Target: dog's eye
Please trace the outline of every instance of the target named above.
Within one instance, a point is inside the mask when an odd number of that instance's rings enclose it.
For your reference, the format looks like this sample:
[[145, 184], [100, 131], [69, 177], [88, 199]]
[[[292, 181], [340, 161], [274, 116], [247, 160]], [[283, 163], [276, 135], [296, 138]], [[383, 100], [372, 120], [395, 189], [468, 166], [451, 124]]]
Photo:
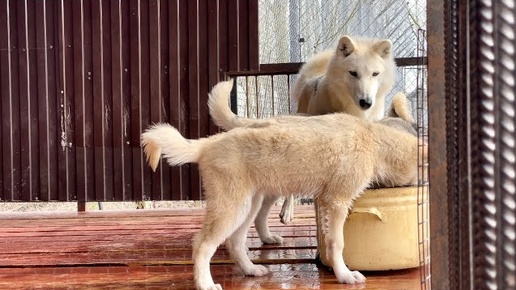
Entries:
[[371, 75], [374, 77], [378, 76], [379, 74], [379, 72], [375, 72]]
[[350, 74], [354, 77], [358, 77], [358, 75], [356, 71], [349, 71]]

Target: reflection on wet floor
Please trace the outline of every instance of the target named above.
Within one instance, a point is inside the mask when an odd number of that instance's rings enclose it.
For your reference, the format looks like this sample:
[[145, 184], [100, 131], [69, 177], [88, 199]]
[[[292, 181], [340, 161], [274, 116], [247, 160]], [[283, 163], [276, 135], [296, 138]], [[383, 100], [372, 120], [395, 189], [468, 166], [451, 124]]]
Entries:
[[[0, 214], [0, 254], [0, 289], [186, 289], [194, 289], [191, 259], [191, 239], [200, 227], [203, 211], [199, 209], [183, 210], [146, 210], [115, 212]], [[277, 214], [280, 210], [276, 207], [271, 215], [271, 231], [281, 234], [285, 239], [284, 245], [262, 246], [254, 229], [250, 230], [247, 244], [250, 250], [249, 255], [255, 262], [264, 264], [272, 273], [262, 277], [247, 277], [233, 264], [226, 250], [222, 246], [215, 254], [211, 268], [214, 280], [226, 289], [419, 289], [419, 269], [397, 271], [364, 273], [368, 280], [364, 285], [346, 285], [338, 284], [333, 273], [315, 263], [316, 249], [315, 215], [312, 206], [297, 206], [294, 223], [286, 227], [280, 223]]]

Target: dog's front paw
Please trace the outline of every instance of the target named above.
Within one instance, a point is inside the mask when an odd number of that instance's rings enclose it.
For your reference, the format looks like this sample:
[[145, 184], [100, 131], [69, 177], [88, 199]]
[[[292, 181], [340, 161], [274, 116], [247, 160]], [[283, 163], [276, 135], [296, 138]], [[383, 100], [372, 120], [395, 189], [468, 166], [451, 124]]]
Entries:
[[261, 265], [254, 265], [248, 269], [245, 270], [245, 274], [249, 276], [263, 276], [268, 274], [269, 272], [267, 268]]
[[223, 290], [222, 286], [219, 284], [212, 284], [210, 285], [201, 285], [197, 286], [197, 290]]
[[271, 235], [267, 237], [265, 237], [261, 239], [264, 244], [282, 244], [283, 242], [283, 238], [281, 236], [277, 235]]
[[337, 277], [338, 282], [340, 283], [351, 284], [364, 283], [366, 280], [365, 276], [364, 276], [358, 271], [350, 271], [348, 270], [341, 274], [335, 273]]

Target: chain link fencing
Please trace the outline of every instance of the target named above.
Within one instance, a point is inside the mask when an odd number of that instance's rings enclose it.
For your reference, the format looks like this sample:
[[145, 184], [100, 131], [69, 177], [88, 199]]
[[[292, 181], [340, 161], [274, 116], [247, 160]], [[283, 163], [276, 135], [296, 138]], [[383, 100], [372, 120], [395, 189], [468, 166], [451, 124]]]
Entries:
[[[342, 35], [361, 36], [390, 39], [393, 43], [394, 54], [396, 58], [418, 57], [418, 32], [426, 27], [426, 0], [391, 0], [385, 1], [357, 0], [259, 0], [260, 64], [304, 62], [316, 53], [334, 46]], [[238, 97], [237, 102], [239, 115], [254, 117], [266, 117], [279, 114], [288, 114], [296, 111], [297, 104], [289, 98], [289, 89], [297, 76], [274, 76], [272, 81], [266, 77], [238, 78]], [[397, 68], [397, 83], [386, 99], [386, 110], [389, 106], [392, 96], [399, 91], [405, 92], [409, 99], [415, 115], [418, 69], [417, 65]]]

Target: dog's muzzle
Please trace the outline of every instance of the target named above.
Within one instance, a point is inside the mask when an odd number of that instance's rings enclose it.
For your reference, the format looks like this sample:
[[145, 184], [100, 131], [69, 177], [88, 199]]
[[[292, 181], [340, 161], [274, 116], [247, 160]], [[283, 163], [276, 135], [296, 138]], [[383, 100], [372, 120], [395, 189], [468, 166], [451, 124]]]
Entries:
[[364, 99], [360, 99], [359, 102], [360, 107], [365, 110], [368, 109], [372, 106], [372, 102], [370, 100]]

